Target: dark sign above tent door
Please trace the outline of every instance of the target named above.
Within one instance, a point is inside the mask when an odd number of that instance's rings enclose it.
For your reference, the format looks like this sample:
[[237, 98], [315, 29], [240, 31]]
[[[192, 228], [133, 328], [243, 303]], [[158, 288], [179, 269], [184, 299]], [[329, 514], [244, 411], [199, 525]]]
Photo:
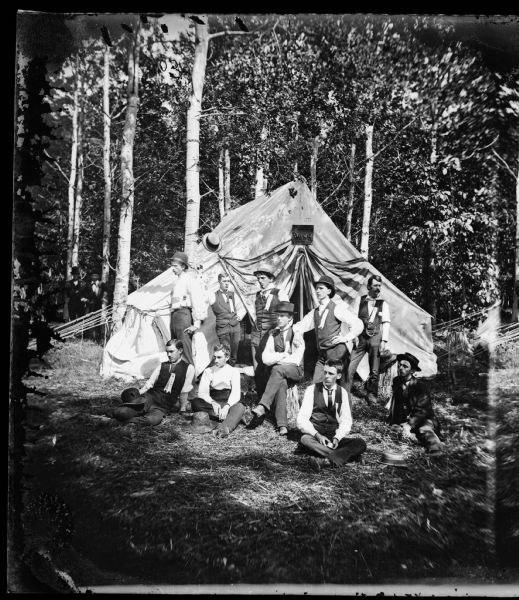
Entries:
[[313, 242], [314, 229], [314, 225], [298, 225], [292, 224], [292, 245], [311, 245]]

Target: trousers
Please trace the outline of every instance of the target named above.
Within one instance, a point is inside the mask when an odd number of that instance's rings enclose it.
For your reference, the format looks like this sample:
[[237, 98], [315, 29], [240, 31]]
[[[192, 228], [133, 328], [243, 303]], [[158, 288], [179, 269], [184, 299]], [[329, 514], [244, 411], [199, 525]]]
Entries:
[[192, 345], [192, 338], [190, 334], [184, 332], [185, 329], [193, 324], [191, 309], [187, 307], [182, 307], [172, 312], [170, 316], [170, 326], [171, 338], [179, 340], [183, 342], [183, 355], [188, 363], [193, 364]]
[[267, 383], [259, 404], [260, 404], [270, 411], [274, 410], [277, 427], [287, 427], [287, 391], [289, 383], [294, 383], [300, 381], [303, 377], [303, 370], [300, 366], [293, 364], [277, 364], [268, 369], [270, 372]]
[[264, 364], [261, 357], [269, 335], [268, 331], [253, 331], [251, 334], [251, 347], [253, 360], [254, 374], [257, 397], [259, 398], [262, 396], [265, 389], [268, 377], [267, 368]]
[[[231, 406], [224, 421], [220, 422], [217, 428], [221, 430], [227, 427], [230, 433], [237, 427], [245, 411], [245, 406], [239, 402]], [[200, 398], [195, 398], [191, 401], [191, 405], [193, 412], [200, 412], [202, 411], [208, 413], [211, 419], [219, 421], [217, 414], [215, 413], [211, 404], [205, 400]], [[229, 396], [230, 390], [211, 390], [211, 398], [218, 403], [221, 407], [224, 406]]]
[[301, 438], [300, 443], [310, 454], [314, 454], [329, 459], [334, 465], [342, 465], [353, 460], [362, 454], [366, 449], [366, 444], [362, 438], [343, 438], [336, 449], [331, 449], [317, 441], [312, 435], [304, 434]]
[[217, 330], [217, 336], [220, 343], [227, 345], [230, 349], [230, 357], [228, 362], [231, 366], [235, 366], [237, 359], [238, 348], [241, 335], [241, 327], [239, 323], [234, 326], [229, 326], [227, 331], [223, 333], [219, 333]]
[[368, 354], [369, 366], [370, 370], [369, 377], [365, 387], [367, 391], [377, 395], [378, 391], [379, 379], [380, 353], [381, 333], [370, 337], [361, 334], [358, 339], [357, 347], [352, 352], [346, 380], [347, 380], [347, 390], [350, 391], [353, 378], [362, 359], [367, 352]]
[[123, 422], [131, 422], [139, 425], [154, 426], [161, 424], [166, 412], [157, 407], [153, 406], [148, 409], [136, 409], [129, 407], [117, 407], [111, 411], [111, 416], [117, 420]]

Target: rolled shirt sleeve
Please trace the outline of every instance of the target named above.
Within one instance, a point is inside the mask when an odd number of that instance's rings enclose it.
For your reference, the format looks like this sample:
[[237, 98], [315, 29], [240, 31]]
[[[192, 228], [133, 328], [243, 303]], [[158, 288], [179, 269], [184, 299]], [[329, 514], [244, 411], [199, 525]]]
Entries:
[[149, 378], [141, 388], [139, 392], [141, 395], [153, 387], [159, 375], [161, 367], [160, 363], [157, 368], [154, 370]]
[[390, 325], [390, 313], [388, 304], [385, 300], [382, 305], [381, 316], [381, 322], [382, 320], [381, 329], [381, 335], [383, 341], [388, 341]]
[[341, 320], [341, 334], [345, 339], [346, 343], [359, 336], [362, 332], [364, 327], [361, 319], [351, 312], [344, 301], [335, 303], [335, 315], [340, 322]]
[[193, 388], [193, 382], [195, 374], [194, 366], [191, 364], [189, 364], [186, 373], [184, 384], [180, 393], [182, 394], [186, 394], [190, 392]]
[[294, 324], [293, 329], [295, 333], [301, 334], [309, 331], [314, 329], [315, 325], [314, 324], [314, 314], [315, 308], [313, 310], [307, 313], [298, 323]]
[[296, 419], [296, 424], [299, 430], [304, 434], [308, 434], [314, 436], [317, 432], [310, 420], [313, 410], [314, 385], [309, 385], [305, 391], [302, 403]]
[[210, 395], [210, 385], [212, 378], [212, 371], [210, 367], [209, 367], [204, 370], [201, 378], [198, 391], [198, 397], [210, 403], [214, 402], [213, 401]]
[[338, 416], [338, 426], [336, 432], [334, 436], [339, 441], [345, 437], [351, 430], [352, 424], [352, 419], [350, 407], [348, 400], [348, 396], [347, 392], [343, 388], [342, 393], [342, 402], [340, 412]]
[[281, 359], [282, 353], [275, 352], [274, 347], [274, 338], [270, 332], [266, 343], [265, 348], [262, 354], [262, 360], [265, 365], [270, 366], [275, 364]]
[[197, 276], [193, 275], [187, 281], [187, 290], [189, 294], [191, 305], [193, 320], [195, 322], [197, 321], [202, 322], [207, 316], [207, 308], [201, 283]]
[[227, 403], [230, 407], [236, 404], [240, 401], [241, 397], [241, 386], [240, 371], [233, 367], [229, 366], [231, 386], [231, 391]]

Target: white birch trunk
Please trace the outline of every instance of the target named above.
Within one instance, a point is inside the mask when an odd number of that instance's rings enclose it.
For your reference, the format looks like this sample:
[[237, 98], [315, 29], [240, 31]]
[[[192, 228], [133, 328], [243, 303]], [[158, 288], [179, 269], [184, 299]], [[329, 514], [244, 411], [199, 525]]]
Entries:
[[360, 249], [361, 254], [367, 259], [369, 250], [369, 240], [370, 222], [372, 202], [372, 183], [373, 161], [373, 151], [372, 147], [373, 137], [373, 126], [371, 125], [365, 124], [366, 146], [366, 167], [365, 172], [364, 195], [363, 218]]
[[264, 171], [263, 166], [258, 166], [256, 170], [255, 187], [255, 198], [257, 198], [262, 195], [263, 195], [264, 191]]
[[[110, 90], [110, 47], [106, 45], [104, 53], [103, 101], [103, 122], [104, 126], [103, 131], [104, 135], [103, 152], [104, 192], [103, 229], [102, 256], [102, 281], [106, 284], [109, 278], [110, 238], [111, 212], [111, 172], [110, 149], [111, 124], [109, 94]], [[103, 299], [103, 306], [105, 309], [108, 301], [106, 293]]]
[[83, 179], [83, 167], [84, 163], [83, 146], [83, 127], [84, 123], [83, 114], [83, 102], [80, 100], [80, 108], [78, 117], [77, 132], [77, 177], [75, 195], [74, 216], [73, 233], [72, 256], [72, 265], [77, 267], [79, 260], [79, 247], [82, 201]]
[[77, 173], [77, 138], [79, 103], [79, 89], [80, 85], [79, 62], [79, 57], [76, 53], [75, 62], [75, 82], [72, 111], [71, 152], [71, 163], [68, 190], [68, 219], [67, 242], [67, 253], [66, 276], [67, 281], [71, 279], [71, 271], [73, 264], [72, 260], [73, 248], [74, 226], [75, 198], [75, 189]]
[[228, 146], [224, 150], [224, 196], [225, 214], [227, 214], [231, 209], [230, 179], [230, 156]]
[[128, 69], [128, 99], [121, 151], [121, 166], [122, 192], [118, 239], [118, 250], [113, 305], [113, 330], [117, 331], [121, 327], [125, 312], [128, 293], [131, 246], [131, 231], [133, 215], [134, 195], [133, 148], [136, 129], [136, 121], [139, 104], [138, 85], [138, 73], [140, 48], [139, 43], [139, 31], [138, 27], [129, 48]]
[[199, 225], [200, 201], [199, 174], [200, 119], [202, 107], [202, 99], [208, 48], [209, 35], [206, 15], [201, 15], [201, 19], [205, 24], [195, 24], [195, 53], [192, 74], [192, 85], [189, 108], [187, 114], [186, 166], [186, 196], [187, 200], [184, 249], [188, 256], [193, 252], [197, 240]]
[[223, 147], [220, 149], [218, 165], [218, 178], [219, 186], [218, 203], [220, 216], [220, 220], [224, 218], [225, 214], [225, 200], [224, 177], [224, 152]]
[[515, 271], [513, 297], [512, 312], [512, 321], [519, 321], [519, 276], [519, 168], [516, 178], [516, 234], [515, 245], [516, 243], [515, 252]]
[[347, 240], [351, 242], [352, 217], [353, 213], [354, 201], [355, 196], [354, 181], [354, 169], [356, 149], [356, 144], [352, 142], [351, 147], [350, 161], [349, 170], [350, 170], [349, 177], [349, 186], [350, 184], [349, 192], [347, 209], [346, 222], [346, 231], [345, 236]]

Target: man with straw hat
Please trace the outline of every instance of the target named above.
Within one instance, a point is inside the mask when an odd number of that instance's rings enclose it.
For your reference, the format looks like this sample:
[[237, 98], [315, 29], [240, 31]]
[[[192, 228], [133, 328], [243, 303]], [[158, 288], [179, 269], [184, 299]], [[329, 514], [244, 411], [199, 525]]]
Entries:
[[398, 365], [398, 374], [393, 381], [393, 392], [389, 407], [388, 422], [394, 429], [401, 430], [405, 435], [414, 434], [420, 444], [424, 446], [428, 454], [434, 456], [442, 453], [442, 446], [438, 436], [440, 429], [439, 422], [435, 415], [426, 383], [415, 377], [415, 373], [420, 370], [418, 358], [408, 352], [397, 355]]
[[318, 471], [327, 466], [341, 466], [356, 460], [366, 449], [366, 444], [363, 439], [359, 438], [346, 437], [352, 426], [351, 407], [347, 391], [337, 383], [342, 375], [343, 364], [341, 360], [326, 360], [323, 369], [323, 382], [307, 386], [297, 418], [297, 425], [302, 434], [300, 445], [303, 451], [311, 454], [309, 461], [310, 466], [313, 470]]
[[[318, 353], [318, 357], [313, 376], [313, 383], [323, 382], [323, 372], [325, 360], [339, 360], [344, 362], [348, 355], [348, 346], [362, 331], [362, 321], [352, 313], [342, 299], [332, 301], [336, 293], [335, 284], [332, 278], [324, 275], [314, 284], [319, 303], [318, 307], [306, 314], [301, 321], [294, 325], [294, 332], [298, 335], [311, 330], [315, 331]], [[346, 382], [341, 379], [341, 385], [345, 388]]]
[[229, 289], [230, 285], [230, 277], [224, 273], [218, 274], [219, 289], [214, 293], [208, 293], [208, 299], [216, 319], [216, 334], [220, 343], [230, 347], [230, 352], [229, 365], [234, 366], [237, 361], [237, 355], [241, 332], [240, 322], [236, 312], [236, 304], [234, 292]]
[[267, 410], [274, 412], [279, 435], [287, 435], [287, 393], [289, 385], [299, 381], [303, 378], [303, 359], [305, 344], [303, 340], [294, 342], [294, 334], [292, 328], [293, 322], [294, 304], [282, 301], [276, 305], [277, 321], [277, 328], [271, 329], [262, 356], [262, 360], [268, 371], [268, 379], [265, 390], [258, 405], [252, 410], [253, 416], [252, 421], [247, 425], [247, 429], [254, 429], [263, 422]]
[[176, 277], [171, 294], [171, 308], [170, 323], [171, 337], [182, 341], [184, 348], [184, 359], [193, 365], [192, 344], [192, 335], [200, 326], [207, 314], [207, 310], [201, 283], [196, 273], [188, 271], [189, 263], [187, 253], [176, 251], [172, 258], [171, 269]]

